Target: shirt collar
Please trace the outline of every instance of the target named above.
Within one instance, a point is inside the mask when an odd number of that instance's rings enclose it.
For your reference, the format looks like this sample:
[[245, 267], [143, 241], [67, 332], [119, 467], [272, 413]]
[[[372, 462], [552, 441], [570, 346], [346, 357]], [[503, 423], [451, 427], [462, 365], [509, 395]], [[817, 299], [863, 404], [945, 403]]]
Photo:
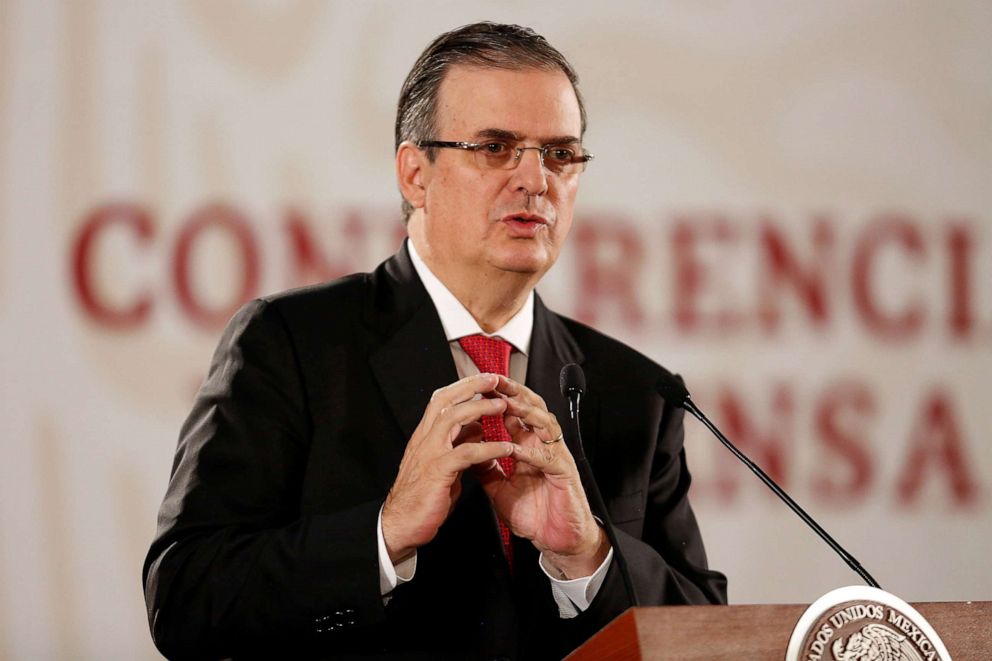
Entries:
[[492, 333], [485, 333], [469, 312], [429, 268], [416, 251], [413, 242], [408, 239], [407, 244], [412, 263], [438, 312], [448, 343], [465, 336], [479, 334], [491, 337], [498, 336], [510, 343], [521, 353], [528, 354], [533, 327], [534, 291], [530, 291], [522, 308], [501, 328]]

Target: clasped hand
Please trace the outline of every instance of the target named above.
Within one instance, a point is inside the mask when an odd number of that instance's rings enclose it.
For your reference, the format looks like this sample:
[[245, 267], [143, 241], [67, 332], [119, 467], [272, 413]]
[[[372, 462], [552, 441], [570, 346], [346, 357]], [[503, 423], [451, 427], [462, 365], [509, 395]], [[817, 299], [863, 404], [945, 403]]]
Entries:
[[[571, 578], [591, 575], [607, 555], [609, 546], [604, 533], [592, 516], [573, 457], [563, 442], [550, 442], [562, 435], [561, 427], [540, 396], [524, 386], [500, 375], [482, 374], [467, 377], [435, 392], [406, 448], [397, 475], [382, 511], [383, 536], [392, 562], [404, 561], [419, 547], [432, 540], [456, 504], [461, 490], [461, 472], [471, 470], [478, 478], [501, 520], [518, 536], [529, 539], [564, 576]], [[513, 442], [483, 442], [481, 416], [501, 415]], [[511, 476], [505, 474], [496, 459], [511, 456], [517, 461]]]

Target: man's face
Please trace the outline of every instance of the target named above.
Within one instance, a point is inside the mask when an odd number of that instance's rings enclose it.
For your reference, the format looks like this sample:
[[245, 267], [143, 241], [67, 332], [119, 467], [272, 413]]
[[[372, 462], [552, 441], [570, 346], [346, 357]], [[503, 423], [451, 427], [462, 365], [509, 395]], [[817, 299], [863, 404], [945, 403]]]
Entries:
[[[424, 187], [423, 234], [429, 252], [441, 270], [458, 273], [467, 268], [486, 272], [494, 269], [542, 276], [554, 264], [570, 228], [579, 175], [554, 175], [541, 166], [539, 151], [525, 150], [515, 170], [481, 170], [472, 152], [453, 149], [439, 149], [435, 163], [425, 165], [421, 180]], [[456, 66], [449, 70], [439, 89], [436, 140], [482, 143], [500, 134], [513, 135], [521, 146], [539, 146], [579, 140], [581, 136], [581, 113], [571, 84], [563, 72], [534, 69], [508, 70]]]

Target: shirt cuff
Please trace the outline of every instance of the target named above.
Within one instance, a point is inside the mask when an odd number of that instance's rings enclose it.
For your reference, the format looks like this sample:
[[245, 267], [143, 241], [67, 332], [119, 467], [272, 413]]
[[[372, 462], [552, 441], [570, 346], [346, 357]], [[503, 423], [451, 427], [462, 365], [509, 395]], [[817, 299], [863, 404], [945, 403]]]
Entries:
[[394, 566], [388, 554], [383, 535], [382, 526], [382, 506], [379, 512], [377, 523], [378, 559], [380, 588], [380, 594], [384, 597], [391, 592], [399, 585], [410, 581], [415, 576], [417, 555], [415, 550], [413, 555]]
[[551, 582], [552, 594], [559, 608], [559, 614], [561, 618], [566, 619], [574, 618], [581, 612], [585, 611], [598, 593], [601, 587], [613, 557], [613, 549], [611, 546], [605, 559], [591, 576], [567, 580], [556, 578], [558, 571], [547, 562], [542, 553], [539, 559], [539, 564], [542, 570]]

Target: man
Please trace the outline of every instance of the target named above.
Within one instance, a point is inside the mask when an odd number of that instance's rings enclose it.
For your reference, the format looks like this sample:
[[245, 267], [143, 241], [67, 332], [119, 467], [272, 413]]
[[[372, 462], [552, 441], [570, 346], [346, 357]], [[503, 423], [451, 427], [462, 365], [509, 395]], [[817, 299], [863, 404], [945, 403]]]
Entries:
[[663, 402], [656, 387], [665, 370], [623, 345], [547, 310], [532, 290], [556, 260], [570, 228], [580, 174], [590, 157], [582, 149], [585, 119], [574, 72], [558, 51], [529, 29], [483, 22], [442, 35], [423, 53], [404, 83], [398, 110], [396, 168], [410, 235], [402, 250], [373, 272], [249, 303], [231, 320], [182, 434], [158, 527], [145, 567], [145, 590], [154, 641], [167, 656], [362, 656], [444, 658], [559, 658], [630, 606], [608, 537], [590, 509], [559, 421], [569, 414], [558, 390], [558, 371], [567, 363], [582, 363], [590, 382], [581, 413], [587, 450], [642, 604], [723, 602], [724, 576], [708, 570], [699, 532], [686, 498], [689, 482], [682, 449], [682, 412]]

